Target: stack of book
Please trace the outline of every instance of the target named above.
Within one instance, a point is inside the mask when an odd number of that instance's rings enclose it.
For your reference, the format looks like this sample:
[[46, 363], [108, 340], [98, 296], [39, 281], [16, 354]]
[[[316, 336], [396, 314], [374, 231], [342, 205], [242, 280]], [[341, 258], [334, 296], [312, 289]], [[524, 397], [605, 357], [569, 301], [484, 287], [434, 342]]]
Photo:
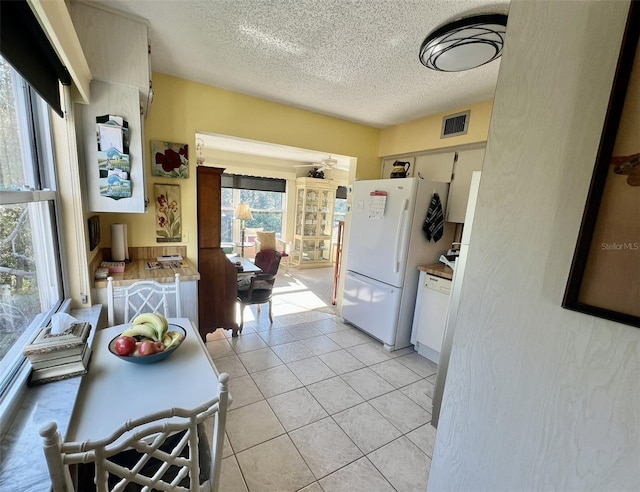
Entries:
[[70, 328], [59, 334], [52, 334], [50, 326], [42, 329], [28, 346], [24, 347], [24, 354], [30, 361], [32, 366], [31, 383], [37, 384], [64, 379], [84, 374], [87, 372], [92, 350], [86, 342], [92, 326], [87, 322], [74, 323]]

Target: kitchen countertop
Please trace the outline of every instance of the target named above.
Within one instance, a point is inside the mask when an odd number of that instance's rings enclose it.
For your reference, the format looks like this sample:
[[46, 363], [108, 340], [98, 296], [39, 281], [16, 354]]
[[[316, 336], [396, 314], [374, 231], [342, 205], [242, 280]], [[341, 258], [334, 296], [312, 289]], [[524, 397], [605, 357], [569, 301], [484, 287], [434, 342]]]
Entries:
[[[111, 274], [114, 286], [125, 286], [141, 280], [152, 280], [161, 283], [173, 283], [176, 272], [181, 275], [181, 281], [194, 281], [200, 279], [200, 274], [192, 263], [188, 259], [183, 260], [189, 266], [182, 268], [171, 268], [149, 269], [145, 268], [146, 263], [150, 261], [155, 261], [155, 259], [136, 259], [126, 265], [124, 273], [115, 273]], [[105, 278], [100, 280], [94, 280], [94, 288], [107, 288], [107, 282]]]
[[418, 266], [418, 270], [426, 272], [432, 275], [451, 280], [453, 279], [453, 270], [448, 266], [441, 263], [435, 263], [437, 264], [421, 265]]

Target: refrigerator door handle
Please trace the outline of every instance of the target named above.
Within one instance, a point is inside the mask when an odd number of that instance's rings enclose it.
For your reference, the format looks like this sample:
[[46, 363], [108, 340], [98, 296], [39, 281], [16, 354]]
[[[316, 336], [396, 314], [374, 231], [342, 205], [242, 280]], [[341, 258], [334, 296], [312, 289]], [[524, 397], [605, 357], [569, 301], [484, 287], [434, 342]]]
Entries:
[[404, 199], [401, 210], [402, 210], [400, 219], [398, 223], [398, 228], [396, 234], [395, 250], [394, 259], [394, 273], [398, 273], [400, 265], [400, 253], [401, 247], [402, 233], [406, 219], [408, 203], [408, 199]]

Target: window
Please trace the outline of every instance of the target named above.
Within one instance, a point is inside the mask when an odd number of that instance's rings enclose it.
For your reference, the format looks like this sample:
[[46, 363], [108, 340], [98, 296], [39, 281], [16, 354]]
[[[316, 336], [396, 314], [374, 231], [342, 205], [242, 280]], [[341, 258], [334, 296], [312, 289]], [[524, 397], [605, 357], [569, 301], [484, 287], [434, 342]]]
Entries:
[[[242, 202], [248, 203], [251, 209], [253, 219], [245, 222], [245, 228], [261, 228], [265, 231], [275, 231], [277, 237], [282, 237], [284, 232], [283, 228], [284, 220], [284, 205], [286, 201], [286, 195], [284, 191], [284, 180], [268, 178], [247, 177], [223, 174], [221, 217], [222, 230], [221, 237], [222, 243], [239, 243], [241, 239], [240, 221], [235, 219], [235, 212], [238, 206]], [[240, 187], [250, 187], [255, 189], [241, 189]]]
[[1, 56], [0, 58], [0, 399], [25, 360], [22, 354], [22, 348], [29, 338], [62, 303], [63, 293], [56, 221], [56, 186], [48, 106]]

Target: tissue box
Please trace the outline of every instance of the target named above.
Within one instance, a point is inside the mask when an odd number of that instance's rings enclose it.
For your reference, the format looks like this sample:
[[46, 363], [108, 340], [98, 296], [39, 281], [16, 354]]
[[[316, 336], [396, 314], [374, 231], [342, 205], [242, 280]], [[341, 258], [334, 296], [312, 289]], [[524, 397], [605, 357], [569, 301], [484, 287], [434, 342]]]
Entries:
[[72, 324], [70, 328], [59, 334], [51, 334], [51, 326], [43, 327], [29, 345], [25, 346], [23, 350], [24, 355], [27, 356], [32, 363], [44, 360], [53, 359], [65, 356], [80, 355], [83, 353], [91, 327], [90, 323], [84, 322]]

